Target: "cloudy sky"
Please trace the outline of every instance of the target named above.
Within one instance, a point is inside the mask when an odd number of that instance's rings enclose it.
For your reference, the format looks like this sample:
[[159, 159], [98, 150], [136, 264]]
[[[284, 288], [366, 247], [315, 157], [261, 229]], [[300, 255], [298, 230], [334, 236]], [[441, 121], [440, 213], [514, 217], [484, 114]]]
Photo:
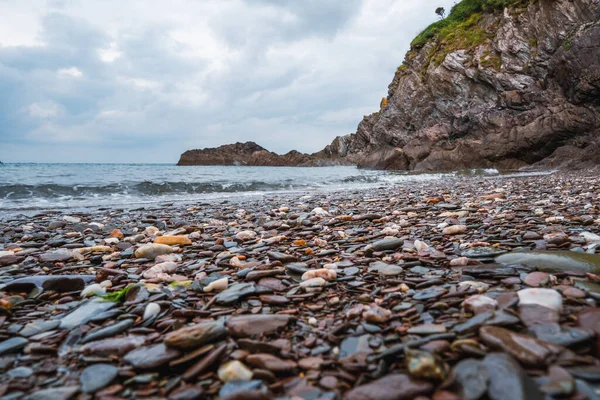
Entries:
[[183, 150], [251, 140], [279, 153], [295, 149], [306, 152], [318, 151], [337, 136], [353, 132], [363, 115], [376, 111], [397, 66], [401, 63], [412, 37], [437, 18], [433, 11], [440, 5], [449, 10], [454, 0], [236, 0], [0, 0], [0, 160], [8, 162], [175, 162]]

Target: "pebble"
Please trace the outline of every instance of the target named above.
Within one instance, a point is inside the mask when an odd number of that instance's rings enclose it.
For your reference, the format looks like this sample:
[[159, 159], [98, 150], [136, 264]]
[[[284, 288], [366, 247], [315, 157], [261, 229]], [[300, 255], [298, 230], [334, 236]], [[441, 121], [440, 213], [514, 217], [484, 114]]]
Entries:
[[395, 250], [401, 247], [404, 243], [404, 239], [394, 238], [387, 238], [374, 242], [371, 246], [372, 250], [377, 251]]
[[442, 234], [445, 235], [453, 235], [462, 234], [467, 232], [467, 226], [463, 225], [453, 225], [447, 227], [442, 230]]
[[[556, 173], [550, 176], [474, 178], [455, 175], [440, 183], [420, 182], [365, 191], [313, 192], [310, 196], [276, 193], [258, 199], [234, 199], [182, 205], [152, 205], [126, 210], [109, 208], [71, 214], [81, 222], [68, 224], [60, 213], [17, 216], [0, 220], [0, 350], [0, 391], [8, 399], [44, 394], [42, 398], [219, 398], [410, 398], [438, 400], [472, 399], [581, 398], [592, 395], [599, 377], [600, 335], [596, 305], [600, 297], [600, 211], [593, 201], [600, 196], [600, 180], [594, 175]], [[107, 374], [93, 374], [94, 367], [106, 369]], [[218, 371], [227, 373], [227, 383], [220, 379]]]
[[498, 348], [509, 354], [517, 359], [525, 365], [534, 366], [547, 365], [556, 359], [564, 349], [560, 346], [549, 343], [499, 327], [486, 326], [481, 328], [479, 334], [484, 343], [494, 348]]
[[284, 374], [293, 372], [297, 367], [296, 361], [288, 360], [283, 360], [273, 355], [269, 354], [262, 354], [252, 354], [248, 356], [245, 360], [251, 366], [259, 368], [268, 370], [276, 374]]
[[426, 395], [433, 390], [433, 385], [427, 381], [412, 380], [407, 374], [388, 374], [384, 377], [363, 385], [356, 387], [345, 394], [345, 400], [411, 400], [416, 398], [417, 396]]
[[534, 287], [544, 287], [548, 285], [550, 281], [550, 275], [544, 272], [532, 272], [527, 274], [523, 281], [523, 283], [529, 286]]
[[224, 382], [241, 381], [248, 381], [252, 379], [253, 375], [252, 371], [239, 361], [234, 360], [220, 366], [217, 373], [220, 380]]
[[151, 345], [152, 346], [140, 347], [131, 351], [124, 356], [124, 360], [135, 368], [144, 369], [153, 369], [161, 366], [179, 357], [182, 354], [177, 349], [169, 348], [162, 343]]
[[101, 364], [95, 364], [85, 368], [82, 372], [80, 378], [81, 390], [85, 393], [93, 393], [109, 385], [118, 375], [118, 368], [112, 365], [99, 363]]
[[135, 252], [135, 257], [140, 258], [154, 259], [160, 255], [170, 254], [173, 252], [173, 248], [171, 246], [163, 244], [145, 244], [137, 249]]
[[536, 305], [548, 308], [552, 310], [559, 311], [562, 309], [562, 297], [560, 293], [552, 289], [523, 289], [517, 292], [520, 306], [529, 305]]
[[144, 310], [143, 319], [146, 320], [150, 319], [156, 316], [160, 313], [161, 309], [159, 304], [152, 302], [154, 303], [148, 303], [145, 308]]
[[193, 349], [203, 345], [223, 338], [228, 334], [223, 320], [214, 321], [210, 320], [190, 326], [184, 327], [168, 334], [165, 336], [164, 343], [168, 346], [183, 349]]
[[227, 289], [228, 287], [228, 278], [224, 277], [226, 278], [216, 279], [218, 280], [213, 281], [203, 288], [203, 291], [207, 293], [214, 291], [222, 291]]
[[80, 297], [84, 298], [90, 296], [100, 296], [106, 294], [106, 289], [99, 284], [92, 284], [83, 289], [80, 294]]
[[327, 281], [336, 280], [337, 276], [336, 270], [323, 268], [321, 269], [309, 270], [302, 275], [301, 279], [304, 281], [310, 280], [316, 278], [321, 278]]

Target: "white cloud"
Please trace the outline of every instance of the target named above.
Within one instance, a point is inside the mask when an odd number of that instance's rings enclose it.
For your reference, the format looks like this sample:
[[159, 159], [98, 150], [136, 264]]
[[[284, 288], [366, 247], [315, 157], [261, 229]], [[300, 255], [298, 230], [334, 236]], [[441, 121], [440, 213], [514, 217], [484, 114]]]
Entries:
[[98, 55], [101, 60], [106, 63], [112, 63], [122, 55], [122, 53], [118, 50], [116, 42], [111, 42], [109, 47], [101, 49], [98, 49]]
[[51, 102], [39, 103], [33, 103], [26, 107], [27, 112], [31, 117], [39, 119], [47, 119], [59, 116], [61, 113], [61, 107], [59, 104], [49, 101]]
[[83, 73], [76, 67], [72, 67], [68, 68], [58, 69], [58, 75], [62, 77], [66, 77], [79, 78], [83, 76]]

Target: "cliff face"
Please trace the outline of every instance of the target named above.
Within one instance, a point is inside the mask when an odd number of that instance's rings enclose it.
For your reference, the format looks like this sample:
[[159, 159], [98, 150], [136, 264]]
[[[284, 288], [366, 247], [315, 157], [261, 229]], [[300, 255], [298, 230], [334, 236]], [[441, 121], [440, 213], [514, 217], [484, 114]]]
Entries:
[[487, 167], [516, 168], [539, 163], [550, 166], [600, 161], [598, 154], [600, 135], [600, 3], [596, 0], [549, 0], [519, 1], [503, 0], [509, 7], [480, 6], [465, 10], [468, 5], [495, 2], [488, 0], [463, 0], [440, 27], [432, 26], [416, 39], [403, 64], [396, 73], [380, 111], [365, 117], [359, 125], [356, 133], [337, 138], [316, 156], [327, 158], [341, 158], [367, 168], [414, 170], [450, 170]]
[[291, 151], [283, 155], [279, 155], [269, 151], [254, 142], [238, 143], [226, 145], [215, 148], [209, 148], [198, 150], [190, 150], [183, 153], [177, 165], [227, 165], [264, 166], [313, 166], [342, 165], [348, 163], [343, 159], [322, 159], [295, 151]]

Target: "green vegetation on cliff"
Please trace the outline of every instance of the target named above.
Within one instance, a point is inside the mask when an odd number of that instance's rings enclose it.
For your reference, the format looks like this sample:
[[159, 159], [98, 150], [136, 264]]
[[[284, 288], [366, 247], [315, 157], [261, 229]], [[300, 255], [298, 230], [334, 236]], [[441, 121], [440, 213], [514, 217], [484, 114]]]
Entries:
[[[411, 43], [411, 49], [417, 49], [422, 47], [430, 40], [437, 36], [440, 40], [454, 40], [459, 38], [463, 38], [465, 34], [469, 36], [466, 40], [467, 44], [476, 42], [484, 39], [481, 32], [468, 32], [479, 22], [482, 13], [497, 10], [501, 10], [506, 7], [520, 7], [525, 6], [532, 0], [463, 0], [454, 6], [447, 18], [443, 19], [432, 24], [419, 34]], [[479, 31], [483, 29], [475, 29]]]

